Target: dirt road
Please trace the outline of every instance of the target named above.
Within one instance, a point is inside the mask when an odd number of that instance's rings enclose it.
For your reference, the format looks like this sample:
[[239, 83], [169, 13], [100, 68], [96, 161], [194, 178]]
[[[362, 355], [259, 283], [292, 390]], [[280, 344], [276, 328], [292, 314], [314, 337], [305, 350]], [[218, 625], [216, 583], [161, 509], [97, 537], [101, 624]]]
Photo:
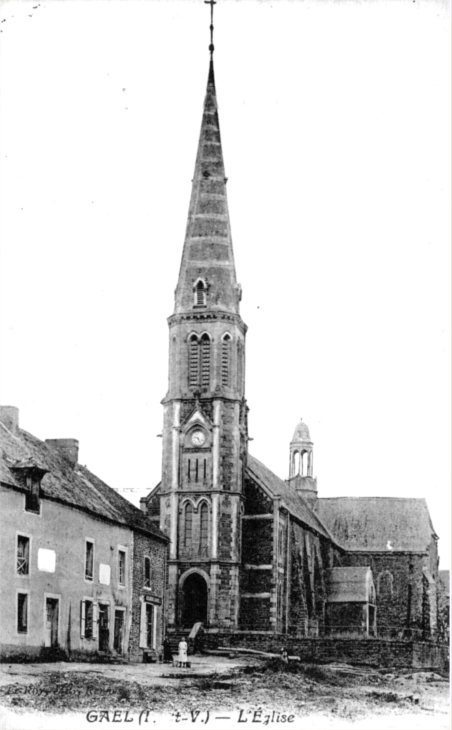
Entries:
[[266, 661], [253, 658], [193, 657], [190, 670], [156, 664], [118, 665], [72, 663], [34, 664], [7, 664], [2, 666], [0, 677], [2, 730], [53, 730], [85, 730], [90, 727], [111, 727], [114, 722], [130, 728], [182, 727], [186, 725], [205, 725], [227, 729], [248, 723], [245, 730], [288, 725], [298, 729], [360, 728], [372, 730], [407, 729], [432, 730], [449, 728], [449, 686], [447, 680], [432, 672], [404, 672], [392, 673], [343, 665], [284, 665], [278, 660]]

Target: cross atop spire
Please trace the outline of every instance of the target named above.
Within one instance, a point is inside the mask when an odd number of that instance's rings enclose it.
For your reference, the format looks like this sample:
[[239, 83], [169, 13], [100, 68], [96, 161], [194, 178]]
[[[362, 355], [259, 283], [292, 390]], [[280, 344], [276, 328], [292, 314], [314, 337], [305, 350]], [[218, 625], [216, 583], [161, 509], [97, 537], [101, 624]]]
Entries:
[[209, 49], [211, 56], [212, 57], [214, 49], [213, 40], [213, 33], [214, 29], [213, 20], [213, 7], [216, 3], [216, 0], [204, 0], [205, 4], [209, 4], [211, 7], [211, 14], [210, 35], [210, 41]]

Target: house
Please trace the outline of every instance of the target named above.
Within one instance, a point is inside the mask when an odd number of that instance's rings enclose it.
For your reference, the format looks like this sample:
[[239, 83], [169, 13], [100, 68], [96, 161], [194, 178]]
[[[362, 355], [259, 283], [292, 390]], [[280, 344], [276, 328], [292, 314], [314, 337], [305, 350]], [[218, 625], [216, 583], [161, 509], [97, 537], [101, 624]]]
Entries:
[[161, 643], [164, 620], [164, 582], [168, 538], [144, 514], [78, 462], [78, 441], [74, 439], [49, 439], [42, 441], [19, 427], [19, 409], [8, 405], [0, 409], [1, 444], [2, 448], [0, 468], [1, 508], [0, 512], [2, 567], [0, 578], [1, 631], [0, 638], [2, 657], [18, 654], [37, 655], [43, 650], [61, 649], [69, 655], [81, 658], [98, 653], [140, 660], [145, 652], [155, 652]]

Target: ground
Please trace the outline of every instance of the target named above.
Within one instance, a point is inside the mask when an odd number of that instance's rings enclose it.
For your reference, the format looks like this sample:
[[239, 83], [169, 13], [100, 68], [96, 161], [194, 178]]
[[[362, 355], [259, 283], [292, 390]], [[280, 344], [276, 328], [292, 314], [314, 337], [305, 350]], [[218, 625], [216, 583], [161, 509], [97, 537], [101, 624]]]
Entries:
[[355, 727], [378, 730], [396, 728], [435, 730], [449, 727], [449, 681], [434, 672], [378, 670], [341, 664], [312, 665], [295, 662], [285, 666], [279, 659], [269, 660], [245, 657], [234, 658], [194, 656], [188, 670], [161, 664], [110, 665], [57, 662], [50, 664], [3, 664], [0, 676], [2, 730], [51, 729], [83, 730], [90, 727], [111, 727], [113, 723], [128, 723], [125, 727], [177, 727], [182, 723], [227, 728], [247, 722], [256, 730], [263, 726], [274, 727], [286, 722], [294, 728], [319, 729]]

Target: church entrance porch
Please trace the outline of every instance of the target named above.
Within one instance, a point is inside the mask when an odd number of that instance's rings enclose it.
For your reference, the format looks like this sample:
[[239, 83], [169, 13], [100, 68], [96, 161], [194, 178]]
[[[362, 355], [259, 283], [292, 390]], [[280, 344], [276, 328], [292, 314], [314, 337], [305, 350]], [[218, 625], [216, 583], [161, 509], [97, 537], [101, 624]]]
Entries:
[[190, 628], [196, 623], [201, 622], [206, 625], [208, 614], [208, 590], [206, 580], [198, 573], [191, 573], [185, 580], [180, 589], [180, 625], [185, 628]]

